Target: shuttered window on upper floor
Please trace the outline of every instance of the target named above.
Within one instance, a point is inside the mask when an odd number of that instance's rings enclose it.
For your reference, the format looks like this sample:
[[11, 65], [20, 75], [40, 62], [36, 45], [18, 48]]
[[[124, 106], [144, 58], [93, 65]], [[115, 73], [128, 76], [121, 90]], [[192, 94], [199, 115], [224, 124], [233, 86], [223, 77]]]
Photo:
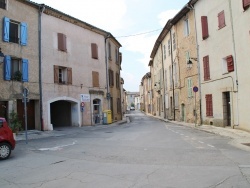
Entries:
[[116, 88], [120, 88], [120, 78], [119, 73], [116, 73]]
[[91, 47], [92, 57], [94, 59], [98, 59], [98, 47], [96, 43], [91, 43]]
[[67, 52], [66, 39], [67, 39], [65, 34], [61, 33], [58, 33], [58, 50], [62, 51]]
[[99, 72], [93, 71], [92, 72], [92, 81], [93, 87], [99, 87]]
[[54, 65], [54, 83], [69, 85], [72, 85], [72, 68], [68, 67], [65, 67]]
[[28, 35], [28, 28], [27, 23], [23, 22], [18, 22], [7, 17], [4, 17], [3, 20], [3, 40], [4, 42], [8, 42], [17, 43], [23, 46], [25, 46], [27, 45]]
[[249, 8], [250, 4], [250, 0], [242, 0], [243, 8], [245, 10]]
[[209, 60], [209, 56], [205, 56], [204, 58], [203, 56], [203, 63], [204, 77], [205, 82], [206, 80], [210, 80], [210, 73]]
[[225, 19], [225, 17], [224, 10], [222, 11], [218, 14], [218, 28], [220, 29], [226, 26]]
[[232, 55], [230, 55], [226, 57], [227, 63], [228, 72], [230, 72], [234, 71], [234, 63]]
[[28, 59], [21, 59], [13, 57], [6, 55], [4, 59], [4, 80], [8, 80], [8, 81], [12, 80], [17, 81], [28, 82], [29, 80], [29, 63]]
[[114, 74], [113, 70], [109, 69], [109, 86], [112, 86], [110, 87], [114, 86]]
[[208, 29], [208, 25], [207, 16], [201, 16], [201, 20], [202, 32], [202, 39], [204, 40], [208, 38], [209, 36]]
[[0, 0], [0, 8], [5, 9], [7, 9], [7, 0]]

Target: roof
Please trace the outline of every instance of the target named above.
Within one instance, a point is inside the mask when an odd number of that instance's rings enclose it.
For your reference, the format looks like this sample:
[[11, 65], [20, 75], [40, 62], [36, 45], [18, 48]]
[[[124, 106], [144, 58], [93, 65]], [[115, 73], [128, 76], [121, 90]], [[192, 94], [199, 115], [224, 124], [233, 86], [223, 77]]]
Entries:
[[[172, 27], [174, 25], [186, 15], [190, 10], [189, 6], [192, 5], [192, 6], [199, 0], [191, 0], [174, 16], [171, 20], [170, 18], [164, 27], [162, 31], [158, 37], [155, 43], [152, 51], [150, 57], [151, 58], [153, 59], [160, 45], [165, 37], [168, 33]], [[152, 64], [151, 60], [149, 63], [149, 66], [153, 65]]]
[[71, 23], [79, 26], [104, 36], [105, 38], [109, 38], [115, 42], [119, 47], [123, 47], [122, 46], [111, 33], [99, 28], [81, 20], [64, 13], [58, 10], [48, 6], [44, 4], [39, 4], [29, 0], [18, 0], [18, 1], [29, 4], [30, 5], [37, 8], [39, 10], [40, 8], [40, 10], [44, 9], [44, 13], [58, 18]]

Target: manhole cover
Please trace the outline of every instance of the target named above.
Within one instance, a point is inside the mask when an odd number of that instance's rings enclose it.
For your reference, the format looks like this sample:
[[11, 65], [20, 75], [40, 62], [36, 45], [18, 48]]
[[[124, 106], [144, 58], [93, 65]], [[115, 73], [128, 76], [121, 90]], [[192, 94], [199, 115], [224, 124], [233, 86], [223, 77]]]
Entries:
[[242, 144], [250, 147], [250, 143], [242, 143]]

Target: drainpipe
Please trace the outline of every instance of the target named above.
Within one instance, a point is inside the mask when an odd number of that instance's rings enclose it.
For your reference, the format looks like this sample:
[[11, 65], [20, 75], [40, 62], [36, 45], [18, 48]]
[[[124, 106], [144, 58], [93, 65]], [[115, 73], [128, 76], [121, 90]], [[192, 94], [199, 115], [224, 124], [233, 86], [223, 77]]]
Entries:
[[[172, 71], [171, 69], [172, 74], [171, 78], [172, 76], [172, 86], [173, 90], [172, 93], [173, 97], [172, 95], [173, 101], [173, 105], [172, 103], [173, 107], [173, 119], [175, 122], [175, 97], [174, 93], [175, 95], [174, 90], [175, 90], [174, 86], [173, 71], [173, 66], [174, 68], [173, 64], [174, 64], [173, 60], [173, 56], [172, 43], [172, 30], [171, 32], [172, 27], [170, 30], [170, 39], [171, 43], [170, 41], [171, 46], [170, 44], [171, 50], [171, 67]], [[171, 24], [172, 26], [172, 23]]]
[[43, 100], [42, 79], [42, 67], [41, 63], [42, 65], [41, 52], [41, 34], [42, 30], [41, 25], [41, 18], [43, 13], [45, 9], [45, 5], [43, 4], [42, 3], [39, 7], [39, 12], [38, 29], [38, 40], [39, 56], [39, 84], [40, 100], [40, 117], [41, 131], [44, 131], [43, 113]]
[[164, 115], [164, 119], [166, 119], [166, 115], [165, 102], [165, 81], [164, 68], [164, 64], [163, 60], [164, 62], [164, 57], [162, 56], [164, 56], [162, 47], [162, 43], [161, 44], [162, 59], [162, 67], [163, 71], [162, 69], [163, 74], [162, 72], [163, 76], [163, 103]]
[[110, 110], [110, 95], [109, 91], [110, 93], [109, 86], [109, 73], [108, 64], [107, 49], [107, 39], [110, 38], [110, 32], [105, 38], [105, 56], [106, 72], [106, 81], [107, 85], [106, 83], [107, 90], [107, 94], [106, 96], [108, 104], [108, 110]]

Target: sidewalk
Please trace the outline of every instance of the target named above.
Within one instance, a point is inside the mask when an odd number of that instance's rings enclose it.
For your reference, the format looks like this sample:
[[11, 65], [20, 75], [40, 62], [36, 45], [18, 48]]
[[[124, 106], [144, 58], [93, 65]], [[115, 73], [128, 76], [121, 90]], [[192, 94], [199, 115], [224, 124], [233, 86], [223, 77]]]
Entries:
[[176, 124], [186, 126], [203, 131], [204, 131], [222, 136], [231, 138], [230, 144], [234, 145], [234, 146], [246, 151], [250, 151], [250, 132], [245, 131], [238, 129], [234, 129], [231, 127], [218, 127], [210, 125], [196, 125], [196, 127], [194, 123], [179, 122], [177, 121], [172, 121], [162, 118], [146, 114], [146, 115], [154, 118], [159, 119], [166, 122], [170, 122]]

